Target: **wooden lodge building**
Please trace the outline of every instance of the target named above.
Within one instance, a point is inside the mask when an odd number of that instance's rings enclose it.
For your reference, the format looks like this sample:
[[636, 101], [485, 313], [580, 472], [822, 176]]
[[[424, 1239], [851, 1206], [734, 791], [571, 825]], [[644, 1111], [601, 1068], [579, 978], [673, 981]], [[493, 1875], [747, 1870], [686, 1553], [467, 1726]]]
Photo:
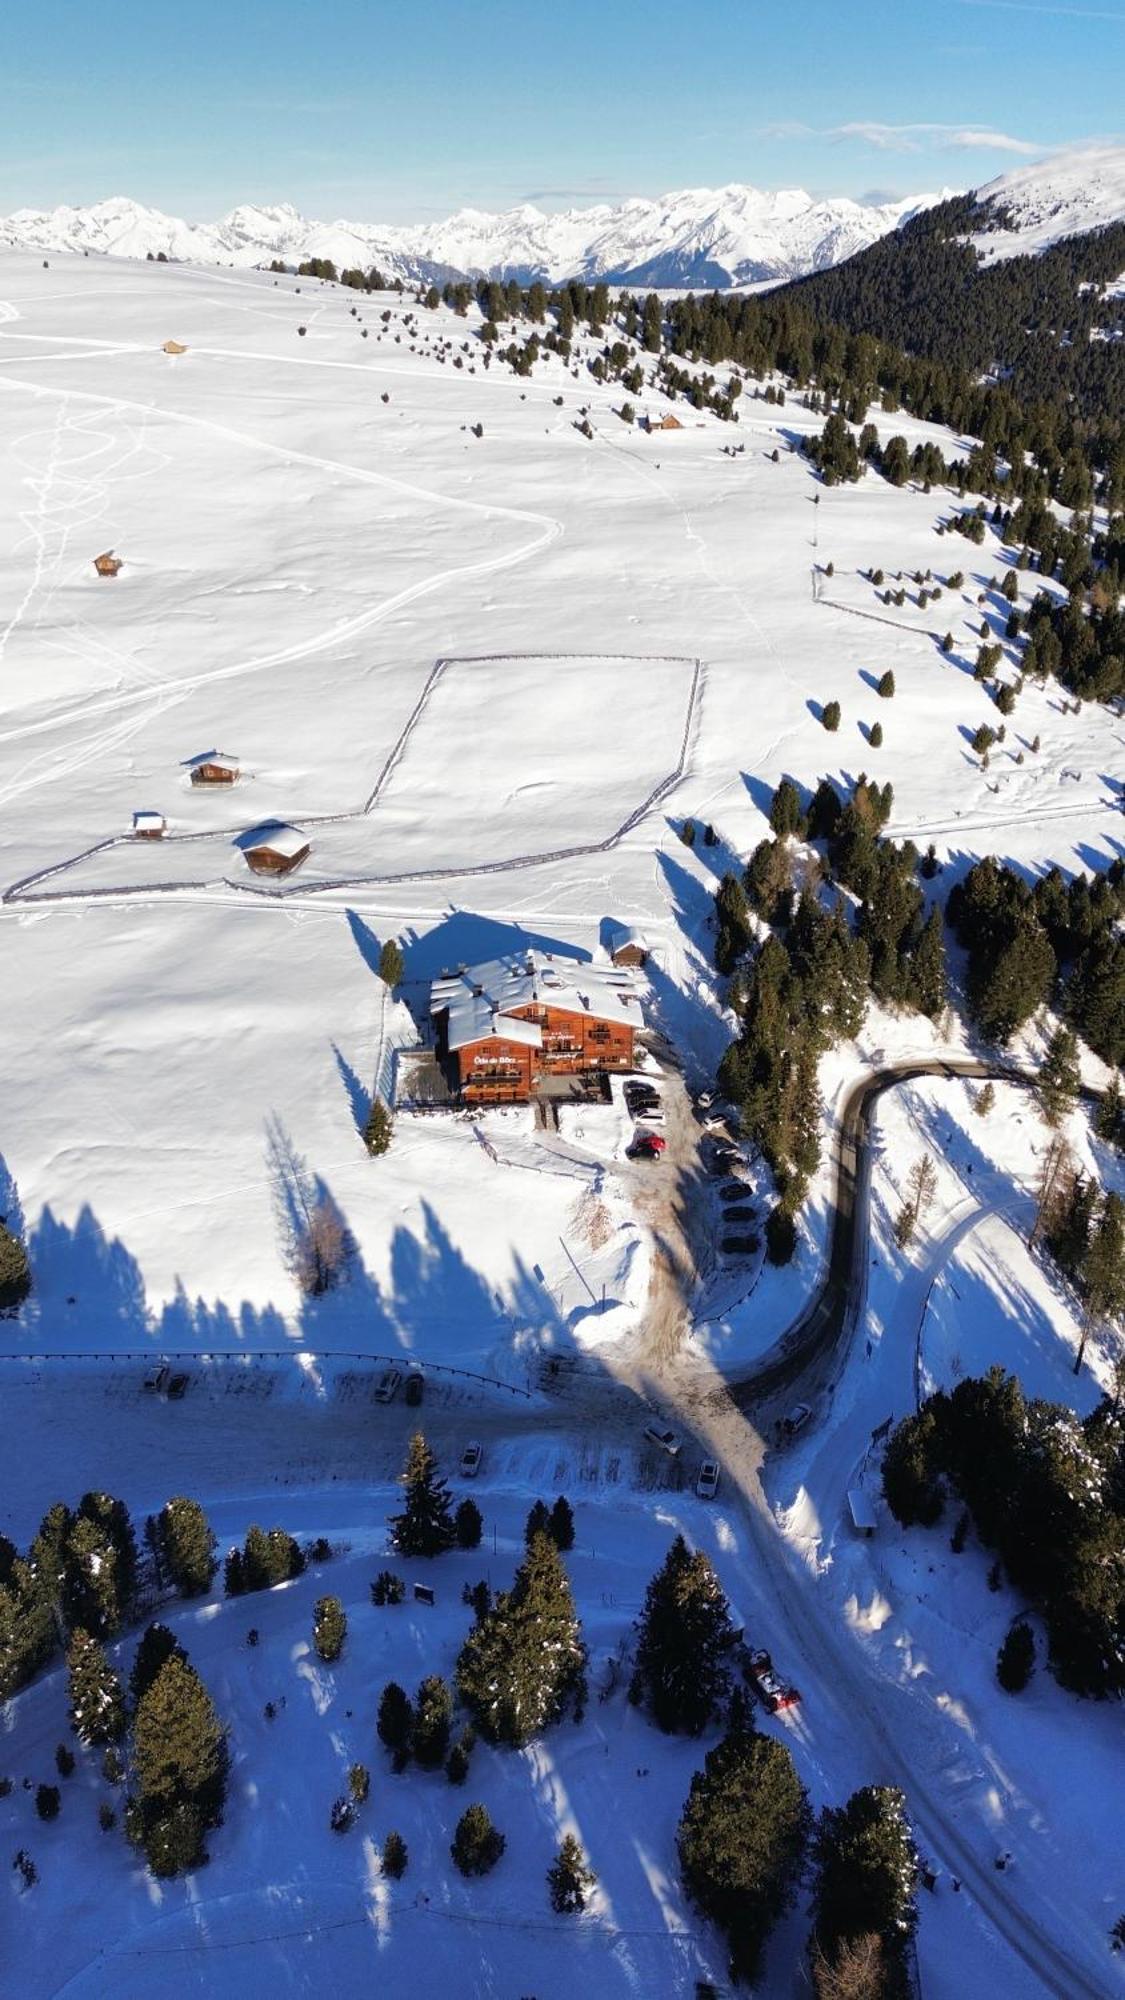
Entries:
[[253, 873], [280, 877], [293, 873], [307, 858], [311, 849], [309, 839], [301, 829], [281, 822], [268, 822], [240, 839], [239, 844], [248, 866]]
[[561, 1075], [590, 1075], [633, 1068], [635, 1036], [644, 1023], [635, 971], [558, 958], [537, 950], [530, 950], [440, 976], [431, 989], [430, 1012], [434, 1023], [438, 1054], [453, 1074], [461, 1100], [470, 1103], [527, 1102], [544, 1079]]
[[238, 758], [227, 753], [212, 751], [190, 759], [188, 765], [192, 785], [229, 785], [237, 782], [240, 775], [240, 763]]

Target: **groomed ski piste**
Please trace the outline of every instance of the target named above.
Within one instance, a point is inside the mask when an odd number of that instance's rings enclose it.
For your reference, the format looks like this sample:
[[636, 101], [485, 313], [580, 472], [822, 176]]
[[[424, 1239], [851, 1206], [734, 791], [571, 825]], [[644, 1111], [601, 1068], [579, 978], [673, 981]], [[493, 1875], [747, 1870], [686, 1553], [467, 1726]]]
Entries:
[[[893, 781], [892, 835], [937, 843], [941, 893], [986, 851], [1025, 867], [1102, 865], [1120, 850], [1118, 723], [1028, 685], [1008, 747], [983, 774], [966, 741], [992, 709], [971, 668], [1000, 550], [935, 535], [953, 500], [881, 482], [820, 494], [794, 443], [820, 419], [743, 394], [737, 430], [679, 404], [682, 431], [648, 435], [620, 420], [621, 391], [547, 355], [528, 379], [480, 362], [479, 319], [282, 277], [6, 253], [0, 260], [0, 919], [7, 1039], [1, 1211], [26, 1230], [36, 1286], [18, 1321], [0, 1326], [0, 1379], [9, 1436], [0, 1527], [24, 1546], [50, 1502], [104, 1486], [141, 1519], [174, 1491], [200, 1498], [226, 1547], [254, 1520], [334, 1543], [333, 1562], [268, 1596], [164, 1606], [230, 1726], [234, 1763], [226, 1817], [196, 1878], [157, 1886], [97, 1819], [97, 1760], [82, 1758], [56, 1823], [40, 1825], [21, 1780], [47, 1780], [67, 1729], [65, 1675], [56, 1665], [7, 1709], [0, 1828], [35, 1857], [40, 1882], [8, 1911], [6, 1974], [20, 1993], [492, 1992], [678, 1994], [726, 1977], [721, 1943], [682, 1897], [673, 1835], [690, 1779], [711, 1742], [662, 1738], [627, 1702], [617, 1669], [649, 1578], [679, 1527], [713, 1556], [737, 1618], [802, 1690], [801, 1706], [760, 1726], [784, 1732], [815, 1806], [869, 1782], [900, 1782], [939, 1887], [920, 1896], [918, 1975], [926, 1997], [1120, 1992], [1107, 1935], [1121, 1908], [1116, 1807], [1125, 1773], [1117, 1713], [1063, 1694], [1043, 1667], [1017, 1703], [995, 1687], [995, 1650], [1021, 1604], [987, 1589], [987, 1552], [893, 1524], [879, 1498], [877, 1429], [929, 1387], [1002, 1361], [1034, 1392], [1090, 1408], [1113, 1371], [1108, 1337], [1074, 1378], [1078, 1307], [1025, 1236], [1046, 1133], [1027, 1090], [1001, 1081], [988, 1119], [975, 1114], [973, 1081], [935, 1075], [884, 1093], [872, 1131], [866, 1281], [842, 1364], [809, 1373], [814, 1420], [784, 1451], [715, 1392], [768, 1356], [821, 1282], [835, 1195], [830, 1142], [789, 1270], [723, 1258], [686, 1090], [706, 1084], [731, 1032], [711, 972], [713, 888], [759, 841], [777, 780]], [[408, 1063], [431, 976], [521, 944], [596, 956], [611, 920], [638, 925], [651, 945], [646, 998], [669, 1104], [667, 1172], [628, 1163], [625, 1106], [565, 1107], [551, 1132], [522, 1110], [398, 1115], [391, 1153], [368, 1160], [356, 1128]], [[451, 1669], [468, 1621], [462, 1582], [510, 1579], [530, 1501], [564, 1491], [576, 1507], [573, 1583], [591, 1651], [591, 1706], [520, 1756], [477, 1748], [470, 1787], [509, 1838], [501, 1866], [466, 1885], [447, 1849], [465, 1797], [438, 1775], [391, 1776], [372, 1726], [379, 1687]], [[413, 1412], [372, 1401], [380, 1368], [407, 1355], [427, 1367], [425, 1429], [447, 1470], [479, 1439], [485, 1545], [434, 1566], [435, 1607], [370, 1605]], [[973, 1053], [960, 1031], [876, 1014], [822, 1074], [828, 1129], [863, 1074]], [[288, 1217], [309, 1190], [331, 1197], [354, 1245], [346, 1283], [318, 1301], [300, 1296]], [[542, 1877], [560, 1833], [574, 1828], [601, 1881], [581, 1921], [551, 1916]], [[254, 882], [232, 843], [275, 818], [308, 830], [310, 860], [279, 886]], [[885, 617], [861, 570], [966, 572], [937, 608]], [[892, 1229], [907, 1171], [924, 1148], [939, 1162], [938, 1195], [905, 1253]], [[313, 1597], [339, 1593], [351, 1621], [342, 1663], [324, 1668], [308, 1643]], [[802, 1901], [772, 1937], [761, 1992], [788, 1993], [809, 1921]], [[346, 1842], [328, 1831], [328, 1808], [353, 1760], [371, 1764], [372, 1799]], [[241, 760], [229, 796], [190, 787], [187, 760], [214, 748]], [[162, 1353], [190, 1376], [182, 1403], [154, 1398], [142, 1385]], [[393, 1825], [412, 1852], [400, 1885], [381, 1877], [376, 1853]], [[1076, 1112], [1071, 1139], [1109, 1186], [1120, 1171]], [[392, 998], [375, 971], [386, 938], [402, 941], [407, 976]], [[871, 1542], [850, 1533], [845, 1496], [858, 1484], [878, 1513]], [[686, 1438], [675, 1462], [643, 1446], [654, 1411]], [[122, 841], [137, 809], [161, 811], [174, 839]], [[691, 1491], [704, 1452], [723, 1463], [716, 1502]], [[886, 430], [963, 445], [897, 414]], [[898, 692], [876, 712], [873, 684], [893, 664]], [[112, 548], [124, 567], [99, 579], [91, 558]], [[817, 718], [829, 699], [844, 709], [836, 737]], [[717, 836], [684, 846], [686, 818]]]

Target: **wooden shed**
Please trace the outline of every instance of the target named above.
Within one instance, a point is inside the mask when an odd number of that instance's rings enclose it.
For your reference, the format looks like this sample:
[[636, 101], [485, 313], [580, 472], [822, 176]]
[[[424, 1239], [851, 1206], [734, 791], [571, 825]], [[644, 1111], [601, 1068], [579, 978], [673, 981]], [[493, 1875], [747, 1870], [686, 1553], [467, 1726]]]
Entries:
[[132, 830], [134, 837], [144, 839], [162, 839], [167, 832], [167, 823], [164, 815], [157, 810], [149, 809], [141, 809], [134, 812], [132, 818]]
[[122, 560], [116, 557], [111, 549], [98, 555], [93, 559], [95, 570], [99, 576], [108, 577], [115, 577], [123, 566]]
[[301, 865], [310, 853], [310, 841], [301, 829], [281, 822], [269, 822], [240, 839], [239, 844], [249, 867], [253, 873], [278, 877], [288, 875]]
[[178, 356], [187, 352], [187, 346], [173, 339], [169, 339], [163, 343], [162, 351], [167, 355]]
[[874, 1535], [877, 1524], [875, 1512], [871, 1503], [861, 1489], [849, 1488], [847, 1494], [848, 1507], [853, 1529], [859, 1535], [868, 1539]]
[[669, 412], [659, 417], [648, 419], [647, 427], [650, 432], [677, 431], [683, 428], [681, 421], [674, 415]]
[[238, 757], [215, 750], [190, 759], [188, 766], [192, 785], [229, 785], [235, 783], [240, 775], [240, 763]]
[[606, 941], [612, 962], [616, 966], [642, 967], [646, 962], [649, 951], [648, 943], [642, 932], [634, 926], [618, 923], [607, 926]]

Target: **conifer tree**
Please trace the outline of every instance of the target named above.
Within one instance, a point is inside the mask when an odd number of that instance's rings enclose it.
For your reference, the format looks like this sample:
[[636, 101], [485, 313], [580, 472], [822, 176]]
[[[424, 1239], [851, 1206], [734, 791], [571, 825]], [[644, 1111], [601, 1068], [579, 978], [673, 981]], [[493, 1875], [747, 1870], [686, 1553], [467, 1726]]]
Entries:
[[996, 1668], [998, 1682], [1007, 1692], [1016, 1693], [1026, 1687], [1034, 1671], [1035, 1659], [1035, 1643], [1031, 1628], [1025, 1620], [1020, 1620], [1010, 1628], [999, 1649]]
[[901, 1790], [886, 1786], [868, 1786], [854, 1793], [842, 1808], [824, 1808], [818, 1825], [814, 1845], [816, 1873], [813, 1907], [815, 1941], [831, 1956], [841, 1940], [853, 1941], [872, 1932], [879, 1936], [889, 1957], [901, 1961], [902, 1949], [916, 1922], [914, 1899], [917, 1880], [917, 1856]]
[[549, 1531], [550, 1513], [546, 1503], [542, 1498], [538, 1498], [531, 1507], [526, 1518], [524, 1536], [525, 1546], [529, 1546], [535, 1535]]
[[414, 1716], [412, 1704], [400, 1684], [392, 1681], [385, 1685], [380, 1699], [376, 1725], [379, 1738], [390, 1751], [401, 1751], [407, 1746], [412, 1732]]
[[404, 1512], [390, 1519], [393, 1546], [401, 1553], [411, 1557], [434, 1557], [454, 1546], [456, 1536], [448, 1487], [439, 1473], [436, 1460], [420, 1431], [412, 1437], [401, 1482], [405, 1488]]
[[943, 922], [939, 908], [935, 905], [924, 927], [911, 961], [911, 982], [918, 1009], [931, 1019], [936, 1019], [942, 1012], [947, 1002], [947, 980]]
[[660, 1729], [698, 1734], [717, 1711], [729, 1690], [728, 1659], [735, 1637], [724, 1592], [706, 1554], [690, 1551], [683, 1537], [677, 1535], [659, 1572], [650, 1580], [641, 1617], [636, 1658], [636, 1678]]
[[31, 1288], [31, 1271], [26, 1249], [21, 1240], [4, 1224], [0, 1222], [0, 1315], [14, 1315], [27, 1297]]
[[895, 679], [893, 671], [888, 668], [881, 677], [877, 686], [877, 694], [884, 699], [892, 699], [895, 693]]
[[314, 1606], [313, 1643], [320, 1660], [330, 1664], [338, 1660], [342, 1652], [347, 1630], [346, 1614], [338, 1597], [329, 1595], [319, 1598]]
[[408, 1849], [403, 1837], [395, 1830], [388, 1832], [384, 1840], [382, 1859], [382, 1871], [388, 1878], [399, 1880], [405, 1872], [408, 1862]]
[[391, 1114], [382, 1099], [376, 1095], [372, 1098], [363, 1133], [364, 1143], [369, 1154], [373, 1157], [381, 1156], [388, 1151], [393, 1137], [393, 1120]]
[[590, 1890], [596, 1886], [597, 1879], [576, 1836], [571, 1833], [563, 1837], [555, 1859], [547, 1873], [548, 1892], [552, 1909], [558, 1914], [571, 1914], [580, 1912], [585, 1908]]
[[827, 703], [822, 709], [821, 718], [823, 726], [828, 732], [833, 733], [838, 731], [841, 719], [841, 707], [838, 701], [833, 700]]
[[168, 1627], [158, 1622], [148, 1624], [141, 1638], [135, 1655], [129, 1683], [129, 1703], [131, 1711], [135, 1713], [141, 1701], [162, 1668], [171, 1657], [187, 1664], [186, 1651]]
[[65, 1622], [70, 1629], [80, 1627], [98, 1638], [111, 1636], [119, 1630], [123, 1614], [117, 1552], [109, 1536], [99, 1524], [80, 1515], [75, 1520], [67, 1540], [65, 1585], [63, 1602]]
[[1120, 1147], [1123, 1135], [1123, 1100], [1119, 1073], [1115, 1070], [1106, 1089], [1099, 1102], [1094, 1117], [1094, 1124], [1097, 1135], [1108, 1143]]
[[810, 1808], [787, 1749], [773, 1737], [759, 1736], [740, 1724], [705, 1758], [704, 1770], [694, 1776], [678, 1829], [677, 1844], [684, 1886], [695, 1905], [726, 1934], [735, 1978], [754, 1980], [767, 1934], [792, 1901], [810, 1829]]
[[781, 780], [773, 796], [769, 817], [770, 827], [778, 838], [803, 834], [805, 825], [804, 817], [801, 811], [800, 796], [794, 782], [786, 777]]
[[1037, 1091], [1045, 1120], [1052, 1128], [1060, 1125], [1073, 1108], [1077, 1098], [1080, 1081], [1077, 1042], [1073, 1031], [1061, 1025], [1052, 1036], [1038, 1076]]
[[202, 1841], [205, 1830], [220, 1820], [224, 1801], [228, 1759], [224, 1733], [206, 1688], [186, 1660], [173, 1656], [167, 1659], [138, 1703], [133, 1725], [133, 1763], [138, 1785], [134, 1823], [154, 1874], [171, 1874], [196, 1865], [203, 1859]]
[[470, 1631], [457, 1662], [458, 1691], [488, 1740], [521, 1747], [559, 1716], [571, 1695], [581, 1698], [584, 1682], [585, 1651], [567, 1577], [557, 1547], [547, 1534], [535, 1534], [509, 1592], [500, 1592], [490, 1610]]
[[974, 1110], [978, 1116], [987, 1117], [995, 1105], [995, 1090], [993, 1082], [989, 1079], [977, 1094], [974, 1100]]
[[216, 1539], [210, 1528], [206, 1515], [198, 1502], [178, 1495], [169, 1500], [157, 1518], [156, 1530], [159, 1549], [170, 1576], [182, 1595], [186, 1597], [204, 1594], [209, 1590], [216, 1571]]
[[379, 976], [392, 991], [401, 984], [405, 970], [405, 962], [401, 948], [396, 939], [390, 938], [384, 943], [381, 949], [379, 963]]
[[96, 1639], [81, 1629], [76, 1629], [71, 1637], [67, 1658], [70, 1721], [79, 1740], [86, 1745], [101, 1745], [119, 1742], [124, 1734], [126, 1721], [122, 1683]]
[[483, 1519], [479, 1508], [471, 1498], [466, 1497], [458, 1504], [454, 1516], [454, 1527], [457, 1547], [468, 1552], [480, 1545], [483, 1527]]
[[414, 1759], [423, 1769], [437, 1769], [444, 1761], [448, 1750], [453, 1719], [453, 1695], [442, 1676], [432, 1675], [422, 1681], [415, 1700], [410, 1743]]
[[505, 1837], [495, 1828], [485, 1807], [479, 1803], [468, 1807], [458, 1822], [450, 1851], [456, 1866], [463, 1875], [482, 1875], [489, 1872], [501, 1857], [506, 1845]]
[[551, 1509], [548, 1531], [560, 1552], [565, 1553], [573, 1549], [575, 1537], [573, 1513], [571, 1506], [565, 1495], [560, 1494], [556, 1499]]

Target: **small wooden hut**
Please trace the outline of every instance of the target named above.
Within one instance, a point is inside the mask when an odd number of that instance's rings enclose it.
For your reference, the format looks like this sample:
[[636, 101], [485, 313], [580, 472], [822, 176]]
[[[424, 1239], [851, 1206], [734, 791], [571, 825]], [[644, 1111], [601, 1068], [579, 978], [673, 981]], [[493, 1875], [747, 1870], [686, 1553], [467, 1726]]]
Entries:
[[301, 829], [281, 822], [268, 822], [241, 839], [239, 844], [249, 867], [253, 873], [278, 877], [288, 875], [301, 865], [310, 853], [310, 841]]
[[95, 569], [98, 575], [104, 577], [115, 577], [123, 566], [122, 560], [116, 557], [111, 549], [98, 555], [93, 560]]
[[240, 775], [240, 762], [236, 756], [214, 750], [191, 759], [189, 763], [190, 778], [193, 785], [229, 785], [235, 783]]
[[177, 356], [187, 352], [187, 346], [174, 339], [169, 339], [163, 343], [162, 352], [168, 355]]
[[132, 817], [132, 830], [134, 837], [141, 839], [162, 839], [166, 833], [167, 825], [165, 816], [158, 811], [150, 809], [135, 810]]
[[606, 942], [612, 962], [615, 966], [642, 967], [646, 962], [649, 950], [647, 939], [637, 927], [620, 923], [614, 923], [606, 926]]

